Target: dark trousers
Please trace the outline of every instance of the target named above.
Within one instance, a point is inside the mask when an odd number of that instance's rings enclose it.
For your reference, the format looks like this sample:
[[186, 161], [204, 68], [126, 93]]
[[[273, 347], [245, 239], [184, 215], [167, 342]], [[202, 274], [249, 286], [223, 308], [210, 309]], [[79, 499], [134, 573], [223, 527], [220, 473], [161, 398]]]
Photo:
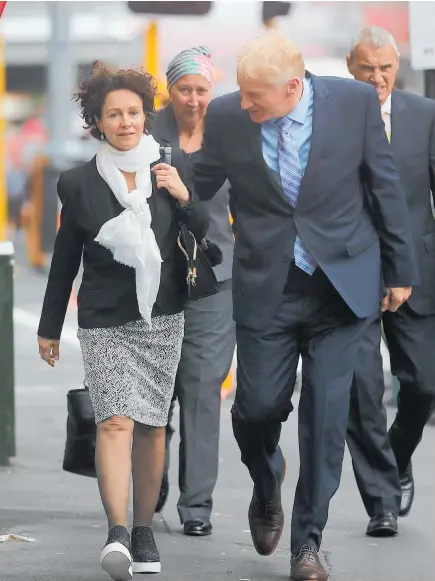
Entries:
[[435, 315], [416, 315], [406, 303], [395, 313], [385, 313], [382, 318], [384, 331], [390, 355], [392, 374], [398, 378], [400, 385], [397, 414], [387, 436], [385, 413], [382, 402], [384, 391], [382, 363], [379, 350], [380, 321], [374, 322], [363, 339], [359, 354], [353, 389], [349, 428], [347, 438], [353, 461], [356, 478], [363, 500], [369, 515], [381, 512], [396, 512], [400, 499], [397, 472], [404, 473], [416, 448], [421, 440], [424, 428], [432, 413], [435, 394]]
[[291, 402], [295, 381], [299, 356], [303, 356], [302, 388], [299, 406], [299, 435], [300, 469], [293, 510], [291, 538], [291, 553], [297, 553], [303, 544], [311, 543], [320, 547], [322, 532], [327, 522], [329, 503], [339, 485], [341, 474], [349, 407], [349, 396], [360, 340], [370, 321], [356, 318], [319, 268], [311, 277], [305, 274], [293, 264], [279, 310], [267, 329], [260, 331], [236, 326], [238, 364], [236, 396], [232, 411], [234, 433], [241, 451], [242, 460], [249, 470], [258, 496], [266, 501], [275, 497], [282, 478], [284, 460], [279, 444], [282, 423], [293, 409]]
[[361, 342], [352, 388], [347, 441], [352, 460], [356, 481], [366, 510], [369, 516], [391, 512], [398, 515], [401, 496], [399, 476], [395, 457], [388, 437], [386, 411], [383, 404], [384, 388], [383, 363], [380, 349], [381, 335], [381, 318], [371, 324]]
[[232, 298], [232, 280], [220, 283], [220, 293], [198, 300], [188, 302], [185, 308], [185, 332], [173, 399], [171, 406], [166, 435], [166, 454], [165, 471], [168, 472], [170, 456], [170, 443], [173, 431], [171, 423], [175, 398], [179, 400], [180, 412], [179, 484], [180, 494], [177, 506], [181, 522], [202, 518], [210, 518], [213, 503], [212, 497], [218, 474], [221, 401], [221, 386], [231, 367], [235, 348], [235, 327], [233, 319]]

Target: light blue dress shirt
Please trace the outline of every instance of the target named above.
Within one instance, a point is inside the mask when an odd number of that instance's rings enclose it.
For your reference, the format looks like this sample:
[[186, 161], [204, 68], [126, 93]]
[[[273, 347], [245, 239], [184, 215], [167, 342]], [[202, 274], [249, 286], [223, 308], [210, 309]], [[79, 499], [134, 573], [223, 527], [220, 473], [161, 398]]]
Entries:
[[[297, 145], [302, 170], [305, 172], [311, 144], [313, 113], [313, 91], [312, 80], [309, 78], [304, 78], [303, 82], [304, 90], [301, 98], [295, 109], [288, 114], [288, 117], [294, 121], [291, 131]], [[279, 179], [278, 150], [279, 127], [276, 119], [271, 119], [264, 122], [261, 127], [262, 135], [262, 146], [263, 156], [266, 162], [269, 167]]]

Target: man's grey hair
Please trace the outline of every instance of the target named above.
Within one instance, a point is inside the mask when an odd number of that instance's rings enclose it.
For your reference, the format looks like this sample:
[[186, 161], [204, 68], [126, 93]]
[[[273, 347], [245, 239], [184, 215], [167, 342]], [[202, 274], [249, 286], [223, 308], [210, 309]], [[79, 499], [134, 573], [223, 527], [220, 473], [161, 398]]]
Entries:
[[367, 26], [360, 29], [353, 38], [351, 42], [349, 54], [352, 55], [361, 43], [369, 43], [376, 48], [383, 48], [389, 45], [391, 45], [395, 51], [397, 56], [399, 56], [399, 51], [394, 38], [391, 33], [387, 31], [387, 30], [377, 26]]

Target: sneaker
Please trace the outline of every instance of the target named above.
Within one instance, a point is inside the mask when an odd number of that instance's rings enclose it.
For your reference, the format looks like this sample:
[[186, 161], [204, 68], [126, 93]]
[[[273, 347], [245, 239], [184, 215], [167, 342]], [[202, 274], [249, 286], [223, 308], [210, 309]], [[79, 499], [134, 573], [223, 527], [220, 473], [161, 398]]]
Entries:
[[131, 581], [133, 578], [130, 536], [127, 530], [124, 526], [114, 526], [109, 532], [106, 544], [101, 553], [101, 564], [104, 571], [109, 574], [114, 581]]
[[133, 528], [131, 540], [132, 544], [133, 568], [133, 573], [160, 573], [161, 569], [160, 556], [154, 538], [153, 533], [150, 527], [141, 526]]

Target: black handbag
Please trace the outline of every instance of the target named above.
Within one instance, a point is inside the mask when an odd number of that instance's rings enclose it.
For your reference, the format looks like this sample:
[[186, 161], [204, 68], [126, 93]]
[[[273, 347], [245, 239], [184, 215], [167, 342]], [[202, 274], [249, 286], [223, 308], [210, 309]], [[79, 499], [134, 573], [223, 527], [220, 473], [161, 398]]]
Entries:
[[[187, 275], [186, 273], [187, 293], [186, 299], [191, 300], [197, 300], [218, 293], [220, 289], [213, 268], [223, 262], [223, 255], [219, 247], [205, 238], [198, 243], [194, 235], [184, 223], [178, 223], [179, 233], [177, 242], [179, 247], [186, 259]], [[168, 144], [160, 147], [161, 161], [170, 165], [175, 166], [183, 182], [185, 182], [187, 173], [185, 163], [185, 155], [180, 148], [174, 148]], [[175, 204], [174, 199], [171, 203]]]
[[67, 424], [67, 432], [63, 463], [63, 470], [79, 475], [91, 477], [96, 477], [95, 457], [96, 437], [96, 428], [94, 412], [87, 386], [83, 387], [85, 388], [70, 390], [67, 395], [67, 407], [68, 411]]
[[186, 259], [187, 269], [186, 281], [187, 283], [187, 300], [196, 300], [219, 293], [220, 288], [212, 267], [222, 263], [222, 253], [219, 247], [215, 244], [205, 239], [198, 244], [195, 237], [185, 224], [181, 223], [177, 242], [179, 247]]

